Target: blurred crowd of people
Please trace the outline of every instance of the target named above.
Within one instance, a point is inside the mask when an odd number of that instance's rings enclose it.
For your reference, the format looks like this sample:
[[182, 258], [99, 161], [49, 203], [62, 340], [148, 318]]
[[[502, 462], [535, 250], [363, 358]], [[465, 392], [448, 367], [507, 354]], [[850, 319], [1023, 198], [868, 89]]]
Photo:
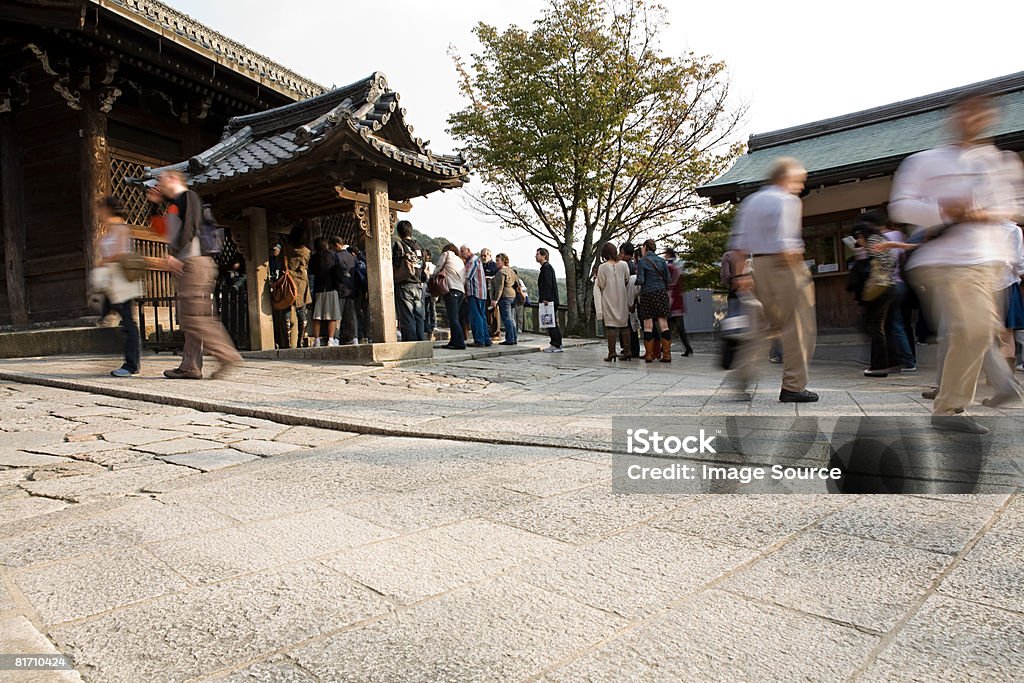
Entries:
[[[870, 363], [863, 376], [873, 378], [917, 371], [917, 340], [938, 343], [936, 385], [922, 394], [933, 402], [933, 428], [983, 434], [987, 429], [968, 415], [982, 370], [995, 394], [982, 402], [990, 407], [1021, 402], [1024, 391], [1014, 375], [1015, 368], [1024, 370], [1018, 345], [1024, 326], [1024, 301], [1021, 297], [1021, 277], [1024, 273], [1024, 243], [1018, 223], [1024, 209], [1024, 168], [1018, 155], [997, 149], [986, 136], [999, 117], [995, 102], [986, 92], [970, 92], [950, 107], [951, 143], [907, 157], [898, 168], [885, 211], [864, 212], [845, 241], [852, 251], [847, 289], [860, 305], [863, 330], [870, 339]], [[816, 333], [814, 283], [804, 259], [800, 198], [808, 173], [796, 158], [777, 159], [768, 185], [741, 202], [722, 267], [722, 280], [729, 290], [731, 309], [727, 332], [732, 346], [725, 361], [739, 396], [747, 398], [770, 336], [780, 337], [783, 372], [780, 402], [814, 402], [819, 395], [807, 389], [810, 360], [814, 352]]]

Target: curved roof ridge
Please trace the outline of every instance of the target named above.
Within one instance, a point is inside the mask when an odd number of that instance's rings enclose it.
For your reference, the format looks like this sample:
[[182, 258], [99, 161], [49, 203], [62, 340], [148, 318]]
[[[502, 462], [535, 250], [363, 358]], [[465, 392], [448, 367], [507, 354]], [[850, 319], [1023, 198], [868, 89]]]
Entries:
[[255, 134], [260, 135], [276, 130], [296, 128], [309, 122], [335, 109], [347, 99], [353, 100], [353, 109], [357, 110], [368, 104], [375, 103], [388, 88], [386, 76], [381, 71], [375, 71], [367, 77], [350, 84], [334, 88], [317, 96], [264, 111], [232, 118], [224, 129], [226, 137], [247, 126], [252, 127]]

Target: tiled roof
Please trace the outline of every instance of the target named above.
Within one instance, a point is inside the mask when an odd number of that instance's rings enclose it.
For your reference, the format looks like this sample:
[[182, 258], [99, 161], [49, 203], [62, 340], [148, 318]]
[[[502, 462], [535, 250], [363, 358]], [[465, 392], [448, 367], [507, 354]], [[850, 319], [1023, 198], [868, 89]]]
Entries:
[[[405, 122], [405, 111], [398, 106], [399, 94], [389, 89], [384, 75], [377, 71], [368, 78], [309, 99], [262, 112], [231, 119], [225, 129], [225, 137], [216, 145], [184, 162], [168, 167], [187, 171], [190, 175], [190, 184], [197, 189], [231, 180], [246, 175], [259, 174], [279, 164], [293, 161], [327, 144], [362, 143], [370, 154], [391, 160], [422, 173], [445, 178], [465, 178], [470, 170], [461, 156], [433, 154], [420, 139], [412, 136], [412, 127]], [[163, 169], [153, 169], [149, 174], [154, 175]]]
[[1013, 140], [1016, 144], [1024, 135], [1024, 71], [1015, 74], [880, 107], [777, 131], [750, 136], [747, 152], [723, 175], [697, 190], [700, 195], [714, 199], [734, 199], [752, 191], [767, 180], [772, 163], [779, 157], [790, 156], [799, 159], [807, 169], [809, 186], [892, 172], [903, 158], [911, 154], [949, 142], [951, 134], [946, 122], [946, 108], [962, 93], [974, 88], [981, 88], [997, 94], [995, 100], [1002, 114], [1000, 123], [992, 133], [996, 140]]
[[157, 0], [86, 0], [90, 4], [104, 8], [148, 29], [161, 37], [175, 42], [214, 61], [219, 65], [239, 73], [266, 86], [296, 99], [308, 98], [324, 92], [324, 87], [251, 50], [243, 45]]

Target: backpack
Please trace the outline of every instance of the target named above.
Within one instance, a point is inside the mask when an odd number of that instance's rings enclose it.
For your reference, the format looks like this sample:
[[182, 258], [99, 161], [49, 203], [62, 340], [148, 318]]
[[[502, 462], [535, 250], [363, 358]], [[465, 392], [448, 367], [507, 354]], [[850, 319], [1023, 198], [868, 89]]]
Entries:
[[353, 275], [353, 269], [349, 268], [339, 254], [335, 257], [337, 262], [334, 272], [336, 287], [339, 297], [344, 298], [349, 298], [353, 296], [355, 292], [355, 279]]
[[418, 247], [415, 249], [403, 240], [399, 240], [396, 245], [396, 251], [400, 251], [400, 255], [394, 254], [399, 257], [394, 260], [394, 280], [396, 284], [401, 284], [409, 282], [413, 282], [418, 283], [422, 282], [422, 261], [417, 253]]
[[198, 234], [200, 250], [203, 256], [214, 256], [219, 254], [223, 251], [225, 242], [225, 230], [218, 223], [212, 212], [211, 204], [203, 203], [199, 194], [194, 191], [188, 191], [188, 201], [197, 201], [202, 207], [200, 223]]

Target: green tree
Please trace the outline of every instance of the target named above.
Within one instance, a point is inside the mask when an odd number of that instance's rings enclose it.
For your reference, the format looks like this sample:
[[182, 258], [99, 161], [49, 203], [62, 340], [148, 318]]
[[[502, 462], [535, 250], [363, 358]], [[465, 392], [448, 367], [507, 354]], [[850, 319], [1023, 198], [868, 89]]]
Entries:
[[707, 205], [695, 195], [695, 188], [719, 175], [743, 148], [729, 141], [744, 110], [730, 106], [724, 63], [690, 53], [674, 58], [662, 54], [658, 36], [667, 19], [664, 8], [637, 0], [609, 3], [596, 0], [552, 0], [530, 31], [514, 26], [502, 31], [482, 22], [473, 29], [483, 48], [468, 62], [452, 51], [468, 106], [449, 117], [450, 130], [482, 179], [482, 189], [467, 194], [471, 205], [486, 217], [506, 227], [524, 231], [560, 254], [566, 271], [569, 332], [584, 331], [593, 310], [590, 277], [600, 246], [607, 241], [620, 242], [653, 231], [660, 237], [680, 234]]
[[678, 256], [687, 263], [687, 287], [691, 289], [703, 288], [720, 289], [720, 268], [722, 256], [727, 249], [731, 226], [736, 212], [735, 206], [729, 206], [702, 220], [697, 228], [684, 233], [677, 248]]

